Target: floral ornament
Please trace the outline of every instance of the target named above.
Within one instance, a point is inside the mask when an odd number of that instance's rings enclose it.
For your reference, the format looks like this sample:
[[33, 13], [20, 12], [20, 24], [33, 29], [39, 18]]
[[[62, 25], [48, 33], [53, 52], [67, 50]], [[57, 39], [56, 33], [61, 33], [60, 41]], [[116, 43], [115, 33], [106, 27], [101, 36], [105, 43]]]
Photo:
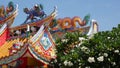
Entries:
[[64, 63], [65, 66], [67, 66], [67, 60], [65, 60]]
[[111, 63], [114, 67], [116, 64], [115, 62], [111, 62]]
[[70, 61], [65, 60], [64, 63], [65, 66], [73, 66], [73, 63]]
[[84, 46], [82, 47], [81, 48], [82, 51], [86, 51], [88, 48]]
[[107, 37], [108, 41], [110, 38], [111, 37]]
[[114, 53], [119, 53], [119, 50], [115, 50]]
[[104, 60], [104, 56], [101, 56], [96, 59], [100, 62], [103, 62]]
[[73, 66], [73, 64], [70, 60], [68, 63], [68, 66]]
[[108, 57], [108, 54], [106, 53], [102, 54], [105, 56], [103, 57]]
[[91, 63], [95, 62], [95, 58], [93, 57], [89, 57], [88, 60], [89, 63]]
[[81, 47], [81, 51], [82, 51], [87, 54], [89, 54], [90, 51], [87, 47], [83, 46]]

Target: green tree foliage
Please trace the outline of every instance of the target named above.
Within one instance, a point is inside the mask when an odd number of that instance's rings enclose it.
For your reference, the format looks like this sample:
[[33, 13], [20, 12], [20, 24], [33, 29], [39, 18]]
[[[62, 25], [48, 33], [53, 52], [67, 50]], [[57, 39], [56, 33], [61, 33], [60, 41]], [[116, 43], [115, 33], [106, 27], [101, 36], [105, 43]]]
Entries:
[[[96, 33], [92, 38], [88, 39], [87, 36], [83, 35], [80, 33], [79, 32], [67, 33], [66, 34], [64, 39], [58, 39], [56, 40], [57, 48], [56, 46], [57, 50], [57, 58], [51, 62], [55, 67], [66, 68], [80, 68], [78, 67], [83, 68], [87, 67], [90, 68], [120, 68], [120, 23], [117, 28], [115, 27], [110, 31], [104, 31]], [[81, 37], [84, 37], [84, 40], [80, 40]]]

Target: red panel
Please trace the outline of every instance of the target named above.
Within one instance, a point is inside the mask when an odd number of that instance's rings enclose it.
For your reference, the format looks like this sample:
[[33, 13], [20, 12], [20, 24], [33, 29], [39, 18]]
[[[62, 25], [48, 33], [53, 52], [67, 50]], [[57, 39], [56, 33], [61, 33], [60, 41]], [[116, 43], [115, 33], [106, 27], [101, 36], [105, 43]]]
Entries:
[[0, 35], [0, 46], [2, 46], [6, 41], [8, 37], [8, 29], [4, 29], [6, 30]]
[[24, 57], [20, 58], [21, 63], [19, 67], [20, 68], [26, 68], [27, 66], [27, 57]]

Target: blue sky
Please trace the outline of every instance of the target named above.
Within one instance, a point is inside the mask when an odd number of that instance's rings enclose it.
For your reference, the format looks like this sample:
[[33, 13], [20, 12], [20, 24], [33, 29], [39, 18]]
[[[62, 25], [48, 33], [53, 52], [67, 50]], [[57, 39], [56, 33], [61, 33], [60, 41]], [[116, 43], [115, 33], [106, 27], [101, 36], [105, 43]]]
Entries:
[[72, 19], [74, 16], [78, 16], [83, 19], [84, 16], [89, 13], [91, 15], [91, 19], [96, 19], [98, 23], [99, 27], [99, 31], [103, 31], [110, 30], [114, 27], [118, 27], [117, 26], [120, 22], [120, 10], [119, 3], [120, 5], [120, 0], [0, 0], [0, 5], [5, 5], [5, 6], [7, 5], [9, 1], [13, 1], [15, 3], [19, 5], [19, 13], [14, 22], [13, 26], [16, 26], [22, 24], [26, 18], [27, 15], [23, 12], [23, 8], [28, 7], [28, 8], [32, 8], [35, 4], [41, 4], [45, 7], [44, 8], [45, 13], [49, 15], [52, 12], [55, 5], [58, 7], [58, 11], [57, 15], [58, 14], [57, 18], [71, 17]]

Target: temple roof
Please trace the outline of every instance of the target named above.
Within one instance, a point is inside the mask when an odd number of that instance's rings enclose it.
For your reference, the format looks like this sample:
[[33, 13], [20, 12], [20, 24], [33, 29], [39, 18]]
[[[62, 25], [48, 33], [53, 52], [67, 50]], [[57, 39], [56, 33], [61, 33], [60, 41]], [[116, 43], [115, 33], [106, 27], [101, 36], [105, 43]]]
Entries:
[[[26, 42], [28, 40], [25, 38], [21, 39], [17, 38], [18, 39], [10, 40], [5, 42], [4, 45], [3, 44], [0, 48], [0, 59], [3, 58], [4, 58], [9, 56], [13, 54], [10, 54], [10, 52], [12, 49], [13, 48], [13, 44], [18, 43], [16, 42], [21, 42], [22, 44]], [[20, 47], [21, 47], [21, 46], [20, 45]]]
[[[30, 41], [30, 39], [34, 38], [38, 38], [36, 39], [37, 41], [41, 39], [40, 38], [44, 37], [43, 35], [44, 33], [41, 34], [41, 29], [39, 29], [36, 34], [32, 35], [34, 36], [30, 35], [28, 38], [27, 36], [23, 37], [22, 38], [18, 36], [17, 38], [11, 38], [6, 41], [5, 42], [4, 44], [0, 46], [0, 65], [5, 64], [7, 64], [18, 59], [19, 58], [23, 56], [23, 54], [24, 54], [29, 51], [37, 60], [39, 58], [39, 61], [41, 61], [45, 63], [48, 63], [52, 57], [50, 57], [51, 55], [50, 56], [49, 54], [49, 59], [44, 56], [46, 52], [44, 49], [43, 52], [44, 50], [43, 54], [44, 53], [43, 55], [35, 51], [38, 51], [35, 46], [33, 48], [32, 46], [37, 44], [33, 44], [31, 43], [35, 41]], [[37, 22], [32, 23], [28, 24], [24, 24], [19, 26], [10, 28], [10, 30], [16, 30], [20, 29], [27, 28], [26, 26], [28, 25], [33, 26], [37, 26], [41, 27], [41, 25], [48, 24], [50, 23], [52, 19], [56, 16], [56, 10], [54, 10], [51, 14], [42, 20], [40, 20]], [[47, 37], [49, 38], [46, 38], [50, 40], [47, 40], [44, 42], [49, 41], [50, 44], [51, 42], [50, 51], [53, 47], [51, 46], [55, 45], [52, 39], [51, 38], [53, 37], [51, 37], [49, 32], [47, 30], [47, 34], [46, 32], [43, 27], [42, 30], [43, 31], [45, 31], [46, 35], [49, 34]], [[1, 39], [2, 37], [6, 37], [8, 35], [3, 35], [5, 36], [1, 35], [6, 32], [4, 31], [2, 31], [2, 34], [0, 34]], [[47, 43], [45, 43], [40, 45], [39, 45], [42, 49], [43, 47], [41, 46]], [[40, 35], [41, 37], [36, 37]], [[6, 26], [4, 29], [7, 28]], [[51, 52], [52, 51], [48, 52], [51, 53]], [[40, 59], [41, 56], [42, 59]], [[44, 61], [47, 60], [49, 61]], [[48, 51], [50, 50], [46, 50]]]

